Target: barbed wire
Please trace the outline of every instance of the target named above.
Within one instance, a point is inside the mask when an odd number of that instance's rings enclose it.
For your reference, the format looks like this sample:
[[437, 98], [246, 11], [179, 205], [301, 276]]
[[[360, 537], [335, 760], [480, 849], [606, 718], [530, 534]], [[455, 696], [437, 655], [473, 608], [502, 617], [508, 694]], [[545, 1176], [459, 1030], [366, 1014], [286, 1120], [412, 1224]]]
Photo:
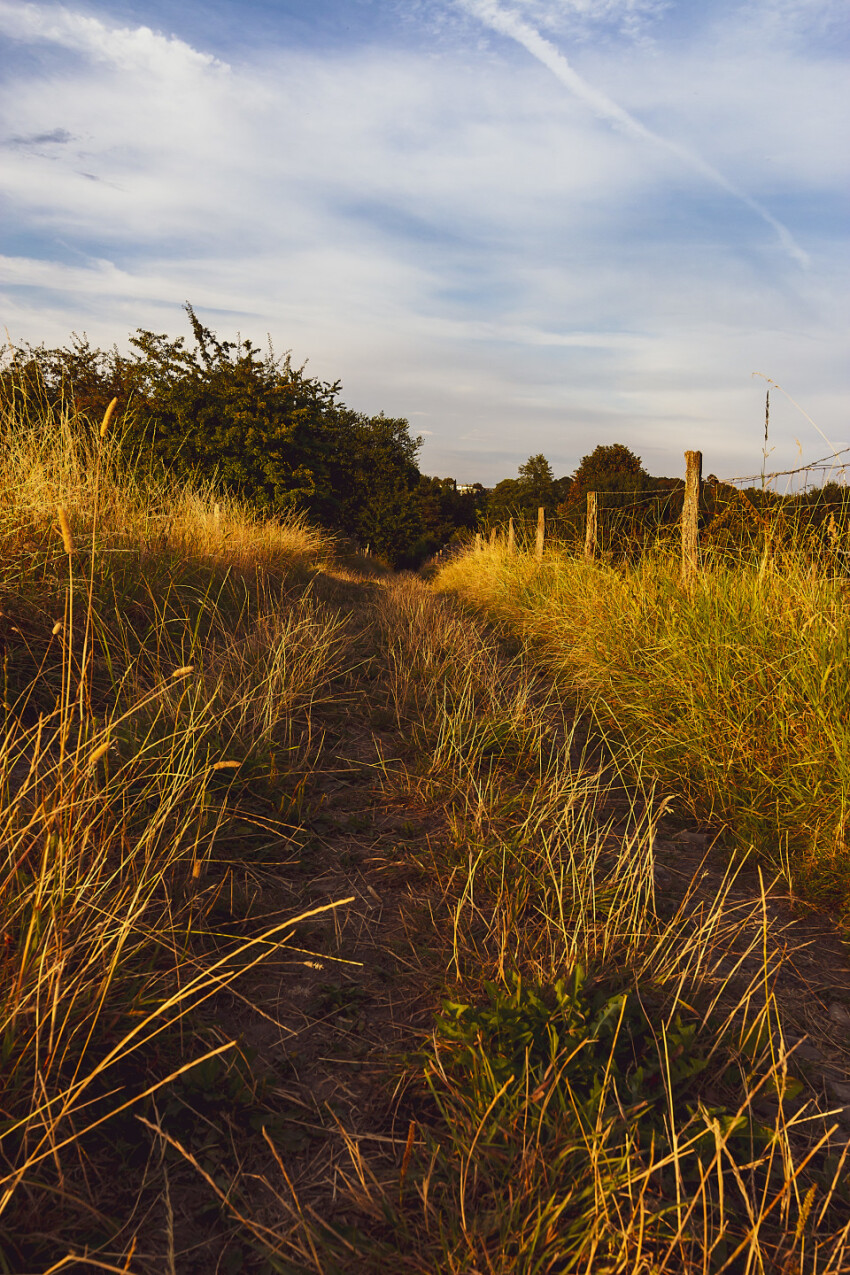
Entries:
[[[726, 483], [730, 485], [741, 482], [766, 482], [774, 478], [790, 476], [816, 469], [835, 468], [835, 461], [839, 456], [850, 453], [850, 445], [837, 451], [825, 457], [796, 468], [782, 471], [774, 471], [770, 473], [741, 476], [718, 480], [718, 483]], [[847, 466], [843, 465], [836, 466], [843, 472]]]

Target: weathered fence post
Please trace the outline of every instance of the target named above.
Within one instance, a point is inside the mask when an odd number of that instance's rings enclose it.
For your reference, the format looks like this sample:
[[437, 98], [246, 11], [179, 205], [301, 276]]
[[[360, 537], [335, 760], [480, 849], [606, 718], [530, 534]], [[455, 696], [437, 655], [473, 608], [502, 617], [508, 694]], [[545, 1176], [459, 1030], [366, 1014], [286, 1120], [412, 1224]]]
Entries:
[[483, 552], [482, 537], [481, 533], [476, 533], [475, 542], [475, 553], [480, 554]]
[[682, 516], [682, 579], [689, 586], [695, 582], [698, 573], [699, 557], [698, 523], [702, 473], [702, 453], [698, 451], [685, 451], [686, 477]]
[[213, 509], [214, 521], [216, 528], [220, 527], [221, 521], [221, 507], [220, 503], [216, 502]]
[[537, 530], [535, 556], [538, 563], [542, 562], [544, 545], [545, 531], [545, 512], [544, 507], [539, 507], [538, 511]]
[[495, 548], [496, 542], [497, 533], [497, 529], [495, 525], [491, 528], [489, 540], [490, 548]]
[[508, 535], [507, 548], [509, 554], [514, 554], [516, 545], [515, 538], [514, 522], [513, 517], [510, 516], [508, 526]]
[[587, 560], [592, 560], [596, 557], [598, 538], [598, 496], [596, 491], [588, 491], [586, 499], [586, 532], [584, 553]]

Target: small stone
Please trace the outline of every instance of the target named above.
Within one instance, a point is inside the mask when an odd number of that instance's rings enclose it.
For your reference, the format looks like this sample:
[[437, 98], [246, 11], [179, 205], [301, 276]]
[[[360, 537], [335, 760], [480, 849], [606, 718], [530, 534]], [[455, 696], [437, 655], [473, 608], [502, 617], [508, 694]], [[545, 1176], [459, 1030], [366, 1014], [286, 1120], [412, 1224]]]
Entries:
[[675, 843], [698, 850], [704, 850], [708, 845], [711, 839], [709, 834], [688, 830], [683, 830], [677, 834], [673, 839]]
[[807, 1040], [801, 1040], [793, 1050], [794, 1057], [809, 1061], [820, 1061], [824, 1058], [822, 1052], [813, 1044]]
[[828, 1011], [828, 1015], [831, 1021], [843, 1027], [850, 1027], [850, 1011], [842, 1004], [838, 1002], [832, 1002], [829, 1006]]

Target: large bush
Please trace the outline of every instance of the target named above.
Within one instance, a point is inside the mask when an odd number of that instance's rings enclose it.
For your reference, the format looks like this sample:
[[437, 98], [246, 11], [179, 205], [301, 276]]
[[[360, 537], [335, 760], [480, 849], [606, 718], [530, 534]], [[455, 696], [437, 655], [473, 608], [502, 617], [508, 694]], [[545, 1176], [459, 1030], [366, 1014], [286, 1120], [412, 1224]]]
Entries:
[[26, 400], [31, 408], [72, 404], [78, 418], [100, 419], [108, 402], [117, 395], [124, 418], [126, 447], [181, 477], [212, 479], [266, 513], [303, 511], [323, 526], [343, 532], [397, 562], [409, 556], [424, 533], [417, 454], [421, 439], [411, 437], [406, 419], [364, 415], [348, 408], [340, 401], [340, 384], [321, 381], [293, 365], [289, 357], [261, 351], [248, 340], [222, 341], [186, 306], [195, 343], [141, 329], [131, 338], [132, 354], [97, 349], [84, 337], [74, 337], [66, 349], [24, 346], [13, 351], [1, 374], [4, 401]]

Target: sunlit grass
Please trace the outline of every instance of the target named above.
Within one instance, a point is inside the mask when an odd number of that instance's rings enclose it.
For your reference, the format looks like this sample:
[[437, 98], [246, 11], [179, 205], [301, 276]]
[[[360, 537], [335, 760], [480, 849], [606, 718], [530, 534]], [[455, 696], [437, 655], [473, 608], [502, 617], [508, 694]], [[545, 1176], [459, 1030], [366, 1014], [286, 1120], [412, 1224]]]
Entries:
[[387, 796], [445, 820], [443, 833], [412, 852], [440, 899], [432, 903], [448, 960], [447, 1002], [406, 1081], [409, 1132], [392, 1165], [378, 1164], [355, 1135], [346, 1138], [347, 1160], [335, 1176], [347, 1225], [299, 1212], [298, 1197], [268, 1181], [285, 1213], [271, 1250], [309, 1270], [492, 1272], [680, 1272], [840, 1271], [847, 1258], [846, 1136], [795, 1074], [786, 1002], [775, 992], [788, 941], [776, 933], [765, 890], [739, 890], [740, 860], [707, 885], [699, 871], [673, 902], [657, 899], [655, 845], [664, 804], [650, 786], [633, 785], [629, 795], [573, 726], [558, 688], [544, 685], [527, 653], [510, 661], [469, 617], [410, 581], [386, 586], [379, 600], [382, 650], [388, 665], [388, 698], [402, 731], [417, 742], [407, 764], [386, 766]]
[[[664, 889], [657, 842], [669, 802], [722, 825], [743, 851], [753, 846], [801, 891], [841, 894], [844, 870], [844, 584], [787, 561], [709, 569], [690, 596], [662, 556], [625, 571], [551, 555], [542, 564], [493, 548], [446, 567], [437, 586], [485, 612], [495, 630], [412, 577], [370, 580], [357, 622], [371, 654], [355, 729], [379, 711], [396, 741], [370, 768], [375, 800], [427, 829], [395, 850], [423, 880], [420, 924], [410, 934], [417, 1006], [440, 980], [445, 1003], [422, 1033], [413, 1057], [386, 1061], [386, 1084], [406, 1105], [391, 1129], [361, 1141], [334, 1114], [333, 1213], [302, 1206], [284, 1143], [264, 1127], [262, 1152], [224, 1184], [146, 1108], [142, 1127], [182, 1157], [272, 1270], [444, 1272], [839, 1272], [847, 1266], [846, 1135], [795, 1062], [793, 1004], [782, 989], [790, 939], [772, 921], [770, 875], [742, 890], [742, 853], [672, 892]], [[255, 858], [279, 864], [298, 828], [305, 785], [324, 763], [318, 708], [337, 698], [352, 620], [322, 604], [312, 582], [335, 546], [299, 522], [264, 522], [216, 490], [180, 487], [120, 453], [118, 424], [6, 415], [1, 479], [10, 495], [2, 513], [0, 811], [2, 839], [0, 1054], [3, 1082], [0, 1242], [9, 1268], [54, 1205], [86, 1194], [93, 1132], [191, 1066], [232, 1048], [226, 1022], [215, 1041], [194, 1035], [191, 1012], [289, 939], [292, 918], [268, 918], [245, 939], [217, 911]], [[102, 1269], [133, 1269], [130, 1241], [121, 1260]], [[379, 953], [383, 909], [373, 921]]]
[[509, 556], [498, 550], [461, 559], [441, 572], [440, 586], [506, 620], [521, 633], [529, 651], [623, 740], [681, 809], [715, 822], [742, 848], [752, 847], [787, 875], [789, 885], [804, 897], [829, 899], [845, 907], [850, 893], [847, 821], [850, 790], [850, 739], [846, 708], [850, 688], [848, 590], [846, 582], [788, 554], [766, 560], [707, 562], [692, 593], [682, 589], [674, 555], [647, 556], [639, 565], [620, 569], [562, 554], [550, 554], [539, 571], [527, 556]]
[[86, 1161], [87, 1133], [197, 1061], [230, 1050], [234, 1043], [171, 1049], [165, 1069], [125, 1068], [129, 1058], [149, 1056], [153, 1041], [291, 936], [297, 917], [272, 919], [248, 940], [230, 937], [209, 921], [217, 900], [244, 866], [233, 828], [256, 827], [254, 855], [296, 831], [299, 795], [321, 749], [311, 719], [343, 657], [343, 621], [311, 596], [309, 577], [333, 557], [334, 544], [299, 520], [261, 521], [240, 503], [210, 488], [192, 488], [129, 465], [108, 420], [99, 428], [70, 414], [32, 417], [20, 402], [6, 405], [0, 441], [2, 705], [0, 721], [0, 942], [0, 1059], [4, 1092], [0, 1183], [0, 1231], [22, 1240], [36, 1221], [47, 1231], [46, 1200], [66, 1196], [67, 1175]]

